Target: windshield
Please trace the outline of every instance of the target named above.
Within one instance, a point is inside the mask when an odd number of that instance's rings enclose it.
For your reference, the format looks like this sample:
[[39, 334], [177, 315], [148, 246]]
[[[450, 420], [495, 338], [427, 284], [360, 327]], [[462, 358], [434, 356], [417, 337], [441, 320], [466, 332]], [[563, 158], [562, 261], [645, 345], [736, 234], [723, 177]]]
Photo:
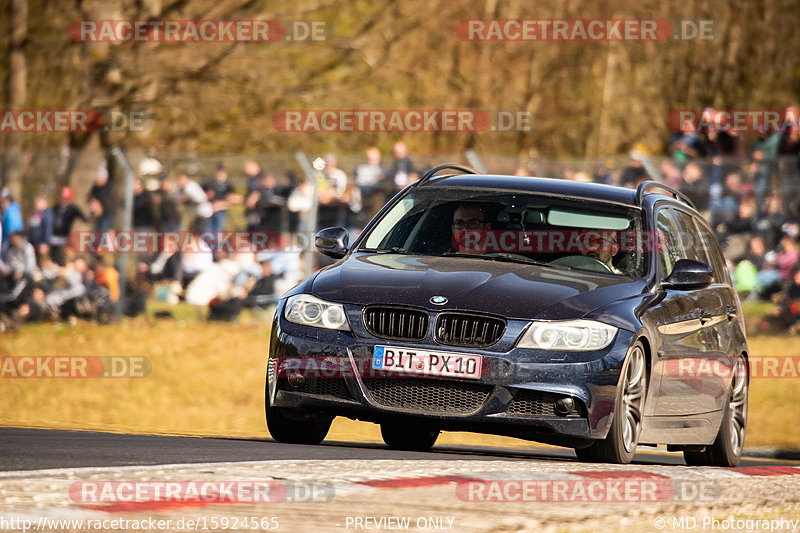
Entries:
[[391, 208], [364, 238], [358, 251], [444, 256], [459, 256], [485, 260], [540, 264], [552, 267], [591, 271], [600, 273], [641, 277], [644, 271], [644, 248], [642, 241], [640, 214], [638, 210], [597, 203], [545, 196], [529, 193], [427, 187], [412, 191]]

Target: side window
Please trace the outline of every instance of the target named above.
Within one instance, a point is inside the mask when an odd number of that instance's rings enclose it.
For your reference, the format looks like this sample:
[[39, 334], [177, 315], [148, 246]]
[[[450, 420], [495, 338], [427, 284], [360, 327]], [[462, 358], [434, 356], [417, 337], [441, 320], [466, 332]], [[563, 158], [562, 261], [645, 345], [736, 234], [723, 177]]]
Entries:
[[662, 209], [657, 212], [656, 222], [657, 244], [656, 248], [658, 255], [662, 271], [662, 277], [666, 277], [671, 273], [674, 266], [677, 261], [682, 258], [680, 248], [680, 237], [668, 209]]
[[682, 252], [682, 257], [711, 264], [700, 241], [698, 233], [692, 217], [688, 214], [682, 211], [673, 210], [678, 226], [680, 232]]
[[692, 216], [685, 212], [675, 210], [679, 224], [685, 257], [709, 264], [713, 270], [713, 283], [726, 283], [725, 265], [712, 234], [700, 223], [695, 221]]
[[701, 242], [709, 258], [710, 264], [714, 270], [714, 283], [731, 283], [727, 271], [727, 266], [725, 260], [713, 235], [709, 229], [703, 224], [698, 222], [697, 225]]

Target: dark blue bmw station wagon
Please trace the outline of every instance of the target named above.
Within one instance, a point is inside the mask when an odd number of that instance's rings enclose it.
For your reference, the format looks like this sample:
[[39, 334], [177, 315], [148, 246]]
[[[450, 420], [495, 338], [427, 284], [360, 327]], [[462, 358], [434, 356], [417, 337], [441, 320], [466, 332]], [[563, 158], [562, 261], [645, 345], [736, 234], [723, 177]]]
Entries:
[[272, 437], [281, 442], [320, 443], [336, 415], [378, 423], [386, 444], [397, 449], [429, 450], [442, 430], [483, 432], [572, 447], [582, 460], [630, 463], [638, 446], [667, 445], [670, 451], [682, 451], [687, 464], [731, 466], [740, 462], [747, 421], [748, 353], [740, 304], [718, 245], [707, 223], [682, 194], [656, 182], [643, 182], [637, 190], [543, 178], [484, 175], [462, 165], [437, 166], [397, 195], [380, 211], [351, 246], [344, 228], [327, 228], [316, 236], [317, 249], [339, 261], [315, 273], [280, 299], [271, 331], [265, 400], [267, 425]]

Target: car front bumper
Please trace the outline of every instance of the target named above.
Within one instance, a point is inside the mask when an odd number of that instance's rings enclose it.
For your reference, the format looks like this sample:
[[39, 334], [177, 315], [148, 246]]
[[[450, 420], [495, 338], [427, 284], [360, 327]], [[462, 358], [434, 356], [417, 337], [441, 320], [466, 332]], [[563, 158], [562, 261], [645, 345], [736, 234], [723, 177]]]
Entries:
[[[277, 308], [270, 341], [266, 394], [269, 405], [286, 409], [289, 416], [341, 416], [379, 423], [401, 420], [444, 430], [477, 432], [504, 435], [561, 445], [577, 445], [605, 437], [612, 419], [621, 368], [633, 338], [631, 331], [619, 330], [611, 346], [597, 352], [565, 353], [514, 348], [515, 341], [528, 322], [509, 321], [505, 338], [488, 348], [467, 348], [441, 345], [429, 339], [413, 343], [376, 338], [360, 328], [352, 309], [347, 309], [353, 331], [349, 332], [307, 327], [288, 322], [283, 317], [283, 301]], [[372, 370], [371, 365], [375, 345], [388, 345], [448, 352], [478, 354], [484, 358], [484, 372], [480, 379], [460, 379], [388, 374]], [[571, 396], [575, 405], [573, 412], [563, 416], [554, 409], [555, 399]]]

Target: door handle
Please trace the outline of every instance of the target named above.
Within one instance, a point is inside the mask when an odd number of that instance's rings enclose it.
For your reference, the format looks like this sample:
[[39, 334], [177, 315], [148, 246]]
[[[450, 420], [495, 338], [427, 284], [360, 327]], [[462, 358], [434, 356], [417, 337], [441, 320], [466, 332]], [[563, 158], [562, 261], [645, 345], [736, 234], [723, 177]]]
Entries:
[[738, 316], [738, 310], [735, 308], [730, 307], [726, 309], [727, 316], [729, 321], [731, 321]]
[[702, 311], [699, 316], [700, 321], [703, 325], [712, 319], [712, 314], [708, 312], [704, 311]]

